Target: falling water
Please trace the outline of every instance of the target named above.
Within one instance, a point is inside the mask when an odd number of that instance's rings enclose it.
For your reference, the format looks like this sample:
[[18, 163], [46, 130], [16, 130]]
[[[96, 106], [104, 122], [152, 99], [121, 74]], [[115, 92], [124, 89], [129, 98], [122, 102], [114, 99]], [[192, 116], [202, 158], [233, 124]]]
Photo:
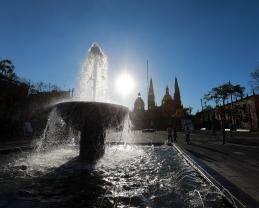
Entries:
[[61, 117], [58, 112], [56, 108], [53, 108], [48, 117], [47, 123], [45, 128], [40, 138], [37, 142], [36, 146], [36, 150], [37, 152], [46, 151], [52, 150], [57, 148], [62, 145], [65, 145], [78, 143], [79, 137], [79, 132], [67, 125]]
[[135, 142], [135, 138], [134, 134], [132, 130], [132, 122], [131, 122], [129, 114], [127, 114], [122, 126], [121, 127], [123, 128], [119, 129], [108, 129], [106, 132], [106, 144], [130, 144]]
[[[80, 74], [80, 83], [76, 99], [79, 101], [90, 101], [107, 102], [107, 72], [108, 66], [107, 57], [104, 53], [101, 48], [97, 43], [93, 43], [89, 49], [87, 57], [82, 66]], [[40, 151], [56, 147], [63, 144], [72, 143], [78, 143], [80, 133], [66, 124], [62, 119], [55, 108], [53, 108], [49, 115], [47, 123], [43, 133], [37, 145], [37, 151]]]
[[107, 100], [107, 72], [108, 66], [107, 57], [104, 53], [101, 48], [97, 43], [93, 43], [91, 47], [90, 47], [88, 51], [88, 55], [85, 61], [82, 66], [80, 76], [80, 82], [78, 100], [83, 101], [93, 101], [106, 102]]

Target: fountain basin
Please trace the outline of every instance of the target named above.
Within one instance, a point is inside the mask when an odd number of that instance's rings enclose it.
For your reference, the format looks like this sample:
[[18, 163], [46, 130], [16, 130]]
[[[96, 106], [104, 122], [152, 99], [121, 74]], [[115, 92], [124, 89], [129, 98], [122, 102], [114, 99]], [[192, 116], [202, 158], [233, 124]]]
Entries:
[[122, 106], [108, 103], [96, 102], [89, 102], [74, 101], [70, 102], [66, 102], [57, 104], [56, 108], [59, 114], [67, 125], [79, 131], [80, 131], [80, 148], [79, 159], [84, 162], [91, 163], [95, 163], [99, 158], [103, 156], [104, 152], [104, 142], [106, 135], [106, 130], [111, 129], [122, 130], [125, 118], [129, 111], [127, 107]]

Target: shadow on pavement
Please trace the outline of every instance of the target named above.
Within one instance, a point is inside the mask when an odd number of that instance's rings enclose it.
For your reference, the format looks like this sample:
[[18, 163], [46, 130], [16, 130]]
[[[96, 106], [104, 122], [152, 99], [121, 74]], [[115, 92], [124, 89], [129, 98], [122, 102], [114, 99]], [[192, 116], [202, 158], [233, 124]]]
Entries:
[[210, 147], [206, 147], [206, 146], [194, 143], [192, 143], [192, 146], [196, 146], [210, 151], [216, 152], [221, 154], [228, 155], [228, 153], [215, 149]]
[[238, 199], [242, 201], [245, 205], [247, 207], [256, 208], [254, 207], [259, 207], [259, 202], [257, 201], [252, 197], [243, 191], [234, 184], [229, 181], [229, 180], [219, 173], [212, 168], [207, 165], [204, 161], [203, 161], [199, 159], [207, 160], [203, 158], [208, 158], [214, 160], [211, 158], [206, 156], [190, 150], [186, 149], [186, 150], [192, 154], [189, 154], [187, 153], [193, 161], [194, 161], [204, 170], [205, 170], [210, 179], [216, 184], [220, 184], [220, 190], [221, 188], [223, 192], [225, 192], [223, 187], [224, 187], [232, 194]]
[[216, 160], [210, 157], [205, 155], [189, 149], [186, 149], [186, 150], [195, 156], [203, 160], [205, 160], [209, 162], [213, 161], [217, 161]]

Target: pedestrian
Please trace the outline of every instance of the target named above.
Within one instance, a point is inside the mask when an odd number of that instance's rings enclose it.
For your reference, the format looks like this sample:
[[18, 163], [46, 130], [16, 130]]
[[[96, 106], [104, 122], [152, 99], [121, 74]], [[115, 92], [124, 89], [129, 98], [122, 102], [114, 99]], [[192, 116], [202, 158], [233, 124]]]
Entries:
[[24, 132], [24, 136], [27, 137], [32, 137], [33, 133], [33, 129], [30, 121], [26, 121], [24, 124], [23, 130]]
[[187, 127], [186, 130], [185, 134], [186, 132], [186, 142], [189, 146], [190, 142], [190, 134], [189, 127]]
[[176, 128], [174, 128], [173, 139], [174, 137], [174, 142], [177, 142], [177, 133]]
[[171, 144], [172, 142], [172, 129], [170, 125], [167, 129], [168, 135], [168, 144]]

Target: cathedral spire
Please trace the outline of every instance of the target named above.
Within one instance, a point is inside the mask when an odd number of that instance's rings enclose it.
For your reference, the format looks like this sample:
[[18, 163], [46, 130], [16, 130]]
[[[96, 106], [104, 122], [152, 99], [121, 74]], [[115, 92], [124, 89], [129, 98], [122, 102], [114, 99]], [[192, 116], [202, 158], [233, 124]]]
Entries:
[[180, 108], [182, 106], [181, 101], [180, 89], [179, 88], [177, 77], [175, 77], [174, 88], [174, 100], [176, 105], [176, 109]]
[[166, 94], [169, 94], [169, 88], [167, 84], [166, 89]]
[[148, 93], [148, 110], [153, 109], [155, 106], [155, 99], [153, 85], [152, 79], [151, 77], [150, 81]]

